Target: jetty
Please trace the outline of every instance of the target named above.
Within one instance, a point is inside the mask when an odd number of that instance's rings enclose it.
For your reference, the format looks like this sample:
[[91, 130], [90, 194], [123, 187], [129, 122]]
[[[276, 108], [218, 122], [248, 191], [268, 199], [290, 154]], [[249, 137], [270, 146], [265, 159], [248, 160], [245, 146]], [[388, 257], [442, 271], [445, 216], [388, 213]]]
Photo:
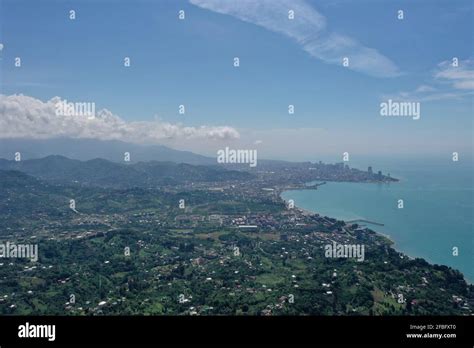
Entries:
[[356, 220], [352, 220], [344, 221], [348, 224], [355, 223], [368, 223], [374, 225], [381, 226], [385, 226], [383, 225], [385, 224], [363, 219], [354, 219]]
[[312, 185], [309, 185], [305, 188], [312, 189], [317, 189], [319, 185], [320, 186], [325, 185], [326, 183], [325, 181], [321, 183], [317, 183]]

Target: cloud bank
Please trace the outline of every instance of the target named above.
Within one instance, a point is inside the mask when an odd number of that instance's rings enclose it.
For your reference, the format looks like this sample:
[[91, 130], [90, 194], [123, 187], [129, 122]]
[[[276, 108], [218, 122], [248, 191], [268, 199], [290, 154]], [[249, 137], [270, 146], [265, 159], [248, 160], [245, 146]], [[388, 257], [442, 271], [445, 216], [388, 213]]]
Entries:
[[57, 115], [57, 103], [63, 101], [60, 97], [55, 97], [45, 102], [38, 99], [20, 94], [21, 95], [0, 95], [0, 138], [20, 138], [24, 137], [38, 139], [45, 139], [58, 137], [89, 138], [104, 140], [118, 140], [136, 143], [156, 143], [162, 140], [198, 139], [213, 140], [222, 140], [237, 139], [241, 136], [234, 128], [226, 126], [220, 127], [205, 126], [197, 127], [188, 127], [181, 124], [175, 124], [159, 121], [126, 122], [106, 109], [99, 110], [93, 120], [85, 116], [71, 116]]
[[[282, 34], [294, 40], [306, 51], [312, 56], [326, 63], [342, 65], [343, 57], [349, 57], [349, 64], [348, 68], [357, 71], [376, 77], [393, 77], [399, 75], [399, 69], [391, 60], [381, 54], [376, 49], [365, 47], [354, 39], [326, 30], [326, 18], [303, 0], [240, 0], [236, 1], [214, 0], [189, 0], [192, 4], [211, 11], [232, 16], [239, 19], [262, 27], [268, 30]], [[287, 19], [289, 10], [294, 10], [294, 20]]]

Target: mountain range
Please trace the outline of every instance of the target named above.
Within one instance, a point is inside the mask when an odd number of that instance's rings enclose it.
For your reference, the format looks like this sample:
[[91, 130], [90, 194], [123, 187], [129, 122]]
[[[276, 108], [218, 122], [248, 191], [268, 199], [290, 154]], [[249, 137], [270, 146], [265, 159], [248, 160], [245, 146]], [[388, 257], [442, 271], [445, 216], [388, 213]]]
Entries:
[[76, 139], [64, 138], [44, 139], [34, 139], [8, 138], [0, 139], [0, 158], [9, 159], [14, 159], [14, 154], [17, 152], [21, 153], [21, 160], [42, 158], [52, 155], [58, 155], [73, 159], [85, 161], [97, 158], [102, 158], [110, 161], [123, 163], [124, 159], [124, 153], [130, 153], [131, 162], [150, 161], [160, 161], [164, 162], [168, 161], [178, 163], [186, 163], [196, 165], [209, 165], [216, 164], [216, 159], [200, 155], [187, 151], [176, 150], [162, 145], [140, 145], [113, 140], [107, 141], [92, 139]]
[[39, 159], [23, 160], [19, 161], [0, 159], [0, 170], [17, 171], [22, 172], [43, 180], [63, 184], [78, 184], [92, 186], [125, 188], [130, 187], [156, 187], [166, 185], [176, 185], [185, 183], [212, 182], [239, 180], [247, 180], [253, 177], [250, 173], [228, 169], [215, 165], [211, 166], [193, 165], [185, 163], [163, 162], [156, 161], [132, 163], [118, 163], [98, 158], [86, 161], [67, 158], [63, 156], [54, 155]]

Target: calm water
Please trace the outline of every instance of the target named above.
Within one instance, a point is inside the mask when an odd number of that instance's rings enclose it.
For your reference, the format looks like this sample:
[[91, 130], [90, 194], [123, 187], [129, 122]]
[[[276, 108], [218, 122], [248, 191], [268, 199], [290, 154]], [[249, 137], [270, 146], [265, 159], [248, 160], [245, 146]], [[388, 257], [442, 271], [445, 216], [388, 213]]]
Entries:
[[[284, 192], [282, 196], [285, 200], [293, 199], [299, 207], [332, 217], [345, 220], [362, 219], [383, 223], [385, 226], [366, 225], [372, 229], [388, 235], [395, 243], [395, 248], [413, 257], [421, 257], [432, 263], [444, 264], [460, 270], [471, 284], [474, 279], [474, 238], [473, 163], [432, 160], [422, 162], [413, 160], [385, 160], [378, 162], [367, 162], [377, 170], [382, 170], [401, 180], [397, 183], [386, 184], [328, 183], [315, 190], [301, 190]], [[399, 210], [397, 206], [398, 199], [404, 199], [404, 208]], [[459, 256], [452, 256], [453, 245], [459, 248]], [[352, 165], [357, 168], [366, 168], [366, 165]]]

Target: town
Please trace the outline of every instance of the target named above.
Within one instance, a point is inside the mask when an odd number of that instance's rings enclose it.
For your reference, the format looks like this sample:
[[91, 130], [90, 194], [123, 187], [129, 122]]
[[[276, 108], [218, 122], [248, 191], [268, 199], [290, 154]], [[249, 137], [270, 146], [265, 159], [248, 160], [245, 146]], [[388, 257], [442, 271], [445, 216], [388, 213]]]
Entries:
[[[34, 263], [22, 258], [0, 260], [0, 312], [4, 314], [94, 315], [135, 314], [212, 315], [386, 315], [439, 313], [468, 315], [472, 313], [472, 293], [461, 273], [445, 266], [431, 265], [421, 259], [412, 259], [395, 250], [390, 240], [361, 223], [341, 221], [304, 210], [280, 198], [281, 192], [289, 188], [317, 189], [323, 182], [339, 180], [386, 183], [397, 180], [386, 176], [351, 169], [344, 165], [307, 164], [278, 166], [261, 160], [258, 171], [245, 169], [249, 174], [225, 173], [226, 180], [209, 180], [204, 176], [195, 175], [181, 182], [150, 187], [130, 187], [130, 176], [124, 183], [125, 187], [96, 186], [103, 180], [91, 173], [84, 184], [72, 176], [70, 185], [52, 178], [46, 182], [18, 172], [0, 171], [1, 178], [2, 240], [38, 245], [38, 260]], [[364, 258], [327, 257], [325, 245], [356, 246], [364, 247]], [[75, 200], [74, 211], [69, 205], [71, 198]], [[43, 170], [42, 177], [47, 178], [49, 174]], [[118, 178], [113, 185], [121, 184]]]

